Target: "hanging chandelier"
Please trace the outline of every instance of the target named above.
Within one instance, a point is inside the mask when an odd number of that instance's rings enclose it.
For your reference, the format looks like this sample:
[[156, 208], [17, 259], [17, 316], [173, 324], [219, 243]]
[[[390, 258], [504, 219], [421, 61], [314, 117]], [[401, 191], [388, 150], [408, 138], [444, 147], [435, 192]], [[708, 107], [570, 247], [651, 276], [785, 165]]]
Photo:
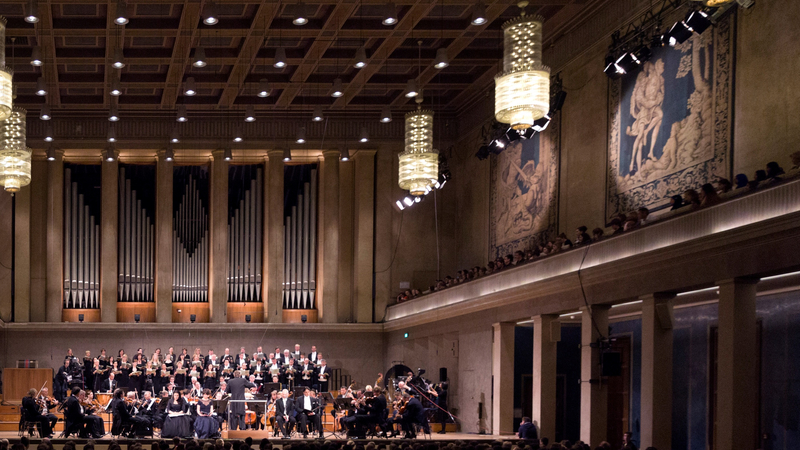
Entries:
[[31, 152], [26, 143], [26, 110], [18, 107], [14, 107], [10, 116], [0, 126], [0, 134], [2, 141], [0, 151], [0, 183], [7, 192], [17, 192], [21, 188], [31, 183]]
[[6, 20], [3, 16], [0, 16], [0, 121], [5, 120], [11, 115], [12, 109], [13, 95], [12, 78], [13, 72], [6, 64], [5, 54]]
[[408, 191], [412, 196], [421, 196], [427, 193], [438, 179], [438, 152], [433, 149], [433, 111], [427, 110], [422, 110], [420, 104], [421, 100], [418, 96], [417, 110], [409, 112], [405, 115], [405, 150], [399, 154], [399, 168], [398, 183], [401, 188]]
[[495, 76], [495, 117], [498, 122], [510, 124], [514, 130], [523, 130], [532, 126], [535, 120], [543, 117], [549, 111], [550, 81], [550, 68], [542, 64], [542, 17], [537, 15], [526, 15], [524, 9], [528, 2], [524, 1], [518, 4], [522, 11], [520, 16], [503, 24], [504, 36], [503, 72]]

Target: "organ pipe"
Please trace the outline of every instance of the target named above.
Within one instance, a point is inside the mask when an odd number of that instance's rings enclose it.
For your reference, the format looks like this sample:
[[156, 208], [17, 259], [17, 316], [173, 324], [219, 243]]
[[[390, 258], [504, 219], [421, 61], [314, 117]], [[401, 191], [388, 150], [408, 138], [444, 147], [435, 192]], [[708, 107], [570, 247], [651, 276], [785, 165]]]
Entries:
[[[79, 189], [79, 183], [83, 182], [80, 177], [76, 176], [73, 182], [73, 170], [65, 167], [64, 180], [64, 257], [63, 261], [64, 281], [64, 287], [63, 308], [68, 309], [99, 309], [99, 277], [100, 267], [99, 222], [96, 216], [100, 211], [92, 211], [89, 205], [90, 202]], [[93, 189], [91, 185], [86, 189]]]
[[[194, 167], [181, 168], [189, 173], [184, 177], [176, 176], [176, 187], [180, 193], [174, 213], [173, 228], [173, 254], [174, 258], [173, 273], [173, 302], [208, 302], [208, 213], [201, 195], [207, 196], [207, 189], [202, 189], [198, 181], [204, 168]], [[181, 178], [186, 178], [182, 186], [178, 185]]]
[[153, 238], [154, 228], [153, 211], [148, 211], [143, 204], [143, 193], [132, 187], [132, 179], [134, 175], [127, 171], [125, 167], [121, 167], [119, 179], [118, 260], [118, 302], [154, 302], [154, 289]]
[[285, 219], [284, 233], [285, 237], [284, 269], [284, 309], [315, 309], [316, 227], [316, 169], [311, 169], [310, 174], [310, 181], [304, 181], [296, 190], [296, 200], [288, 210], [289, 214]]
[[262, 259], [261, 248], [262, 242], [261, 217], [263, 213], [263, 205], [261, 193], [263, 182], [263, 170], [261, 166], [251, 165], [247, 166], [231, 166], [229, 172], [229, 206], [228, 229], [229, 238], [228, 297], [229, 302], [262, 302], [260, 270]]

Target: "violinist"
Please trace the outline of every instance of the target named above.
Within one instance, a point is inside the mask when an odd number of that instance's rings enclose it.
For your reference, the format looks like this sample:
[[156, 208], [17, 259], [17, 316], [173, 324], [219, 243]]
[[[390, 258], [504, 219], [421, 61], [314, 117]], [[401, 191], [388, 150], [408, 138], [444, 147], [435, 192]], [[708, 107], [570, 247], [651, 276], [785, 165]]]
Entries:
[[267, 422], [268, 422], [273, 431], [273, 436], [278, 436], [278, 430], [275, 425], [276, 403], [278, 399], [278, 390], [271, 390], [269, 402], [263, 423], [260, 420], [259, 422], [261, 426], [262, 424], [265, 430]]
[[56, 415], [50, 412], [50, 410], [55, 410], [59, 405], [56, 399], [48, 395], [49, 391], [47, 387], [41, 388], [39, 399], [39, 403], [41, 407], [40, 412], [43, 416], [47, 417], [49, 421], [51, 430], [54, 430], [55, 424], [57, 423], [58, 419]]
[[127, 397], [123, 397], [123, 390], [118, 388], [114, 392], [115, 403], [113, 413], [113, 421], [115, 430], [118, 430], [123, 436], [131, 438], [148, 434], [148, 428], [149, 424], [145, 418], [136, 415], [138, 411], [136, 407], [137, 402], [135, 398], [135, 392], [129, 392]]
[[404, 393], [403, 396], [404, 405], [401, 410], [396, 420], [402, 424], [403, 431], [405, 432], [404, 439], [412, 439], [416, 438], [416, 434], [414, 426], [416, 423], [427, 427], [427, 422], [424, 413], [424, 408], [418, 399], [409, 395], [408, 393]]
[[387, 409], [387, 403], [382, 391], [381, 387], [376, 385], [372, 391], [372, 398], [368, 397], [365, 401], [366, 404], [367, 416], [361, 419], [364, 426], [374, 429], [375, 426], [380, 426], [383, 437], [386, 437], [386, 433], [384, 417]]
[[22, 399], [22, 414], [25, 420], [31, 422], [36, 422], [39, 428], [40, 435], [43, 437], [49, 437], [54, 433], [50, 424], [50, 420], [40, 412], [43, 405], [37, 398], [37, 393], [35, 389], [30, 389], [27, 396]]
[[99, 417], [86, 414], [86, 393], [78, 387], [74, 387], [71, 392], [71, 396], [67, 399], [64, 407], [65, 413], [65, 419], [66, 435], [73, 432], [78, 432], [79, 437], [98, 439], [104, 435], [103, 420]]
[[81, 402], [81, 404], [85, 409], [86, 419], [90, 424], [95, 432], [100, 435], [105, 435], [104, 420], [95, 413], [99, 411], [103, 410], [103, 405], [94, 397], [94, 393], [90, 391], [84, 393], [84, 398]]

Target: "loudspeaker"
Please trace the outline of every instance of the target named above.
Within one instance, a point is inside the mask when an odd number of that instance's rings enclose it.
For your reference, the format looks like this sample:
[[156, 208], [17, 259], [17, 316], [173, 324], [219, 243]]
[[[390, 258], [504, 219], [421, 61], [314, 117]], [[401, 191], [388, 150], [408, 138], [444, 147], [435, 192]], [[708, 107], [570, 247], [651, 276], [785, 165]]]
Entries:
[[140, 322], [140, 314], [135, 314], [134, 317], [136, 323]]
[[445, 367], [441, 367], [439, 370], [439, 376], [440, 382], [444, 382], [447, 381], [447, 368]]
[[84, 314], [80, 314], [78, 315], [79, 321], [79, 322], [83, 322], [84, 320]]
[[302, 323], [306, 323], [308, 319], [308, 316], [304, 314], [305, 315], [301, 315], [301, 319]]
[[251, 315], [247, 314], [245, 317], [246, 322], [249, 323], [251, 322]]
[[622, 368], [621, 352], [611, 351], [607, 351], [602, 354], [602, 371], [601, 375], [608, 377], [617, 376], [621, 376]]
[[196, 320], [196, 316], [195, 314], [191, 314], [190, 317], [191, 322], [194, 323]]

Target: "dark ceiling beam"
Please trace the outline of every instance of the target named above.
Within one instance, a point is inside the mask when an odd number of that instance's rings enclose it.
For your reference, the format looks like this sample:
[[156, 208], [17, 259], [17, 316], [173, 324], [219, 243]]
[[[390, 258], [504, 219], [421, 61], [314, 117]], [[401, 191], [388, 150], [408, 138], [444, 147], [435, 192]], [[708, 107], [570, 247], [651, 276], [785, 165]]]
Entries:
[[162, 93], [161, 106], [163, 108], [171, 109], [175, 107], [186, 67], [195, 37], [198, 32], [198, 25], [202, 8], [201, 1], [184, 0], [178, 33], [173, 48], [172, 56], [167, 73], [166, 82]]
[[[234, 102], [240, 91], [247, 75], [251, 70], [259, 50], [264, 41], [271, 22], [278, 12], [279, 4], [263, 0], [260, 5], [237, 58], [236, 58], [225, 88], [218, 103], [221, 108], [229, 108], [233, 106]], [[210, 61], [216, 64], [216, 59]]]

